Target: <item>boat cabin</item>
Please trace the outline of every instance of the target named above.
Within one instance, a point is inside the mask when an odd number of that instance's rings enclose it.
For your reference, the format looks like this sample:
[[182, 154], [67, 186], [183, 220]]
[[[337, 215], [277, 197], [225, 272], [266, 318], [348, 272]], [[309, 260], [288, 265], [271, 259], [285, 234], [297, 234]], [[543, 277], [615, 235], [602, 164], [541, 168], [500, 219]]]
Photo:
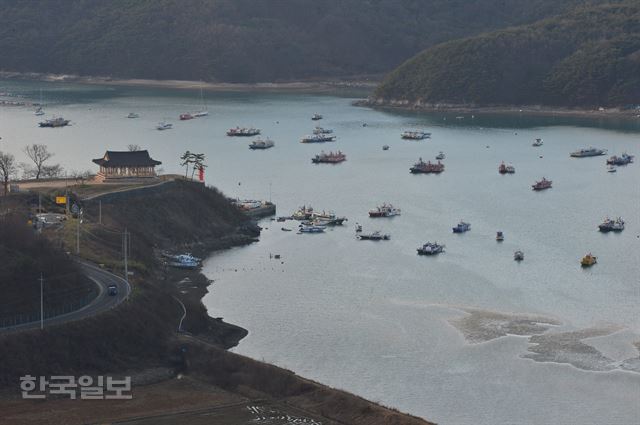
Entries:
[[97, 177], [98, 180], [108, 182], [136, 179], [147, 179], [158, 178], [154, 168], [162, 163], [151, 158], [147, 150], [142, 150], [138, 151], [107, 151], [102, 158], [94, 159], [93, 162], [101, 167]]

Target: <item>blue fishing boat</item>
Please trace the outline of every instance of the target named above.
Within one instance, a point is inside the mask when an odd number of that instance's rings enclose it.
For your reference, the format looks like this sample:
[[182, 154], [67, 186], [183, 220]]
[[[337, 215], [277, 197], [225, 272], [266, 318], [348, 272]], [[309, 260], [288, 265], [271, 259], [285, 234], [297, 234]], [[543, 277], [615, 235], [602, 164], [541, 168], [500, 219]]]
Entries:
[[302, 234], [303, 233], [322, 233], [326, 230], [326, 226], [323, 225], [311, 224], [308, 225], [302, 224], [299, 229], [298, 233]]

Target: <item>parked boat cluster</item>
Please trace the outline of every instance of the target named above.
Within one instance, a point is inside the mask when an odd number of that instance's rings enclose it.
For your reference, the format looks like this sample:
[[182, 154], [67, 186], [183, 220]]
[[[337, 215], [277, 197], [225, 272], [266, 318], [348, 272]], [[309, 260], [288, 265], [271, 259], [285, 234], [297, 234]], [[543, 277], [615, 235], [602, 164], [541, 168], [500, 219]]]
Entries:
[[[324, 233], [328, 226], [337, 225], [342, 225], [346, 218], [342, 217], [337, 220], [335, 214], [317, 213], [309, 206], [302, 206], [289, 217], [279, 217], [277, 221], [296, 220], [301, 222], [298, 229], [298, 234], [307, 234]], [[441, 161], [445, 159], [444, 152], [440, 151], [433, 162], [429, 160], [425, 162], [421, 156], [409, 169], [411, 174], [440, 174], [445, 170], [445, 166]], [[311, 135], [304, 136], [300, 143], [315, 143], [332, 142], [337, 139], [333, 134], [333, 130], [316, 127]], [[393, 217], [401, 215], [401, 210], [389, 203], [384, 203], [368, 211], [369, 218]], [[362, 225], [356, 223], [356, 236], [357, 240], [385, 241], [391, 239], [391, 235], [378, 230], [363, 232]], [[326, 153], [323, 151], [311, 158], [313, 163], [339, 163], [346, 160], [346, 156], [341, 150]], [[446, 245], [436, 242], [428, 241], [416, 249], [419, 255], [433, 256], [445, 252]], [[619, 232], [625, 229], [623, 218], [611, 219], [607, 217], [597, 228], [603, 232]], [[569, 156], [576, 158], [580, 158], [606, 155], [607, 150], [590, 147], [571, 152]], [[633, 155], [624, 153], [619, 156], [611, 156], [606, 162], [610, 167], [625, 165], [633, 162]], [[419, 130], [409, 130], [401, 133], [401, 138], [407, 140], [421, 140], [431, 138], [431, 133]], [[543, 177], [531, 185], [533, 191], [541, 191], [552, 188], [553, 181]], [[459, 234], [465, 233], [471, 230], [471, 224], [461, 220], [456, 226], [452, 227], [452, 232]], [[515, 174], [515, 167], [511, 164], [502, 161], [498, 167], [498, 174]], [[589, 267], [597, 263], [597, 258], [590, 253], [580, 260], [580, 264], [584, 267]], [[513, 253], [513, 260], [519, 262], [524, 261], [525, 256], [524, 251], [519, 249]], [[498, 243], [505, 240], [505, 232], [498, 230], [495, 238]], [[531, 145], [537, 147], [543, 146], [543, 138], [536, 138]], [[383, 151], [389, 150], [389, 145], [383, 145]], [[282, 231], [291, 231], [292, 229], [283, 226]], [[321, 119], [320, 115], [314, 115], [313, 120]]]

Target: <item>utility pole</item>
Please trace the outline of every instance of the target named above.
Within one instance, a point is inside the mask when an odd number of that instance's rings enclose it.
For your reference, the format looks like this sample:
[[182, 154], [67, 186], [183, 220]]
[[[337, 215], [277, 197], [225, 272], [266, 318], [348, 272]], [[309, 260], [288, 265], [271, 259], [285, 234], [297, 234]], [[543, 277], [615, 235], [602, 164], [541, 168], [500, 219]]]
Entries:
[[66, 203], [65, 208], [66, 206], [66, 210], [65, 212], [68, 217], [69, 213], [69, 197], [68, 188], [67, 173], [65, 170], [65, 199]]
[[38, 193], [38, 214], [42, 213], [41, 198], [41, 193]]
[[76, 254], [79, 255], [80, 253], [80, 225], [82, 212], [78, 212], [77, 217], [77, 222], [76, 241]]
[[40, 282], [40, 323], [41, 331], [43, 328], [43, 319], [44, 321], [43, 312], [43, 275], [42, 272], [39, 280]]
[[127, 257], [128, 245], [128, 239], [127, 230], [125, 227], [124, 236], [124, 241], [123, 239], [124, 245], [124, 268], [125, 280], [128, 284], [128, 261]]
[[99, 200], [99, 224], [102, 224], [102, 211], [101, 200]]

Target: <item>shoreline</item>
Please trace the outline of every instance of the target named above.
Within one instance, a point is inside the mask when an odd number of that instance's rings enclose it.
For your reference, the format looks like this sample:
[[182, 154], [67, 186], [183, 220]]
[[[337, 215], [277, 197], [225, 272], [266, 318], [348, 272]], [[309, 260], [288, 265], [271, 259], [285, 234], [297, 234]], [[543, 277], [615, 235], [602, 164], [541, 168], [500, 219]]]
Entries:
[[506, 105], [476, 106], [452, 104], [429, 104], [404, 100], [392, 100], [367, 98], [352, 102], [352, 106], [380, 109], [410, 111], [430, 113], [493, 115], [517, 115], [583, 118], [638, 120], [640, 123], [640, 109], [622, 109], [618, 107], [597, 109], [585, 108], [556, 107], [547, 105]]
[[186, 90], [197, 90], [229, 92], [257, 91], [268, 92], [278, 91], [293, 92], [313, 92], [322, 93], [345, 89], [372, 91], [378, 84], [381, 76], [355, 76], [351, 78], [340, 78], [317, 80], [307, 80], [275, 82], [241, 83], [209, 82], [186, 80], [165, 80], [134, 78], [115, 78], [104, 76], [84, 76], [68, 74], [27, 73], [4, 71], [0, 71], [0, 79], [6, 80], [56, 82], [133, 87], [164, 88]]

